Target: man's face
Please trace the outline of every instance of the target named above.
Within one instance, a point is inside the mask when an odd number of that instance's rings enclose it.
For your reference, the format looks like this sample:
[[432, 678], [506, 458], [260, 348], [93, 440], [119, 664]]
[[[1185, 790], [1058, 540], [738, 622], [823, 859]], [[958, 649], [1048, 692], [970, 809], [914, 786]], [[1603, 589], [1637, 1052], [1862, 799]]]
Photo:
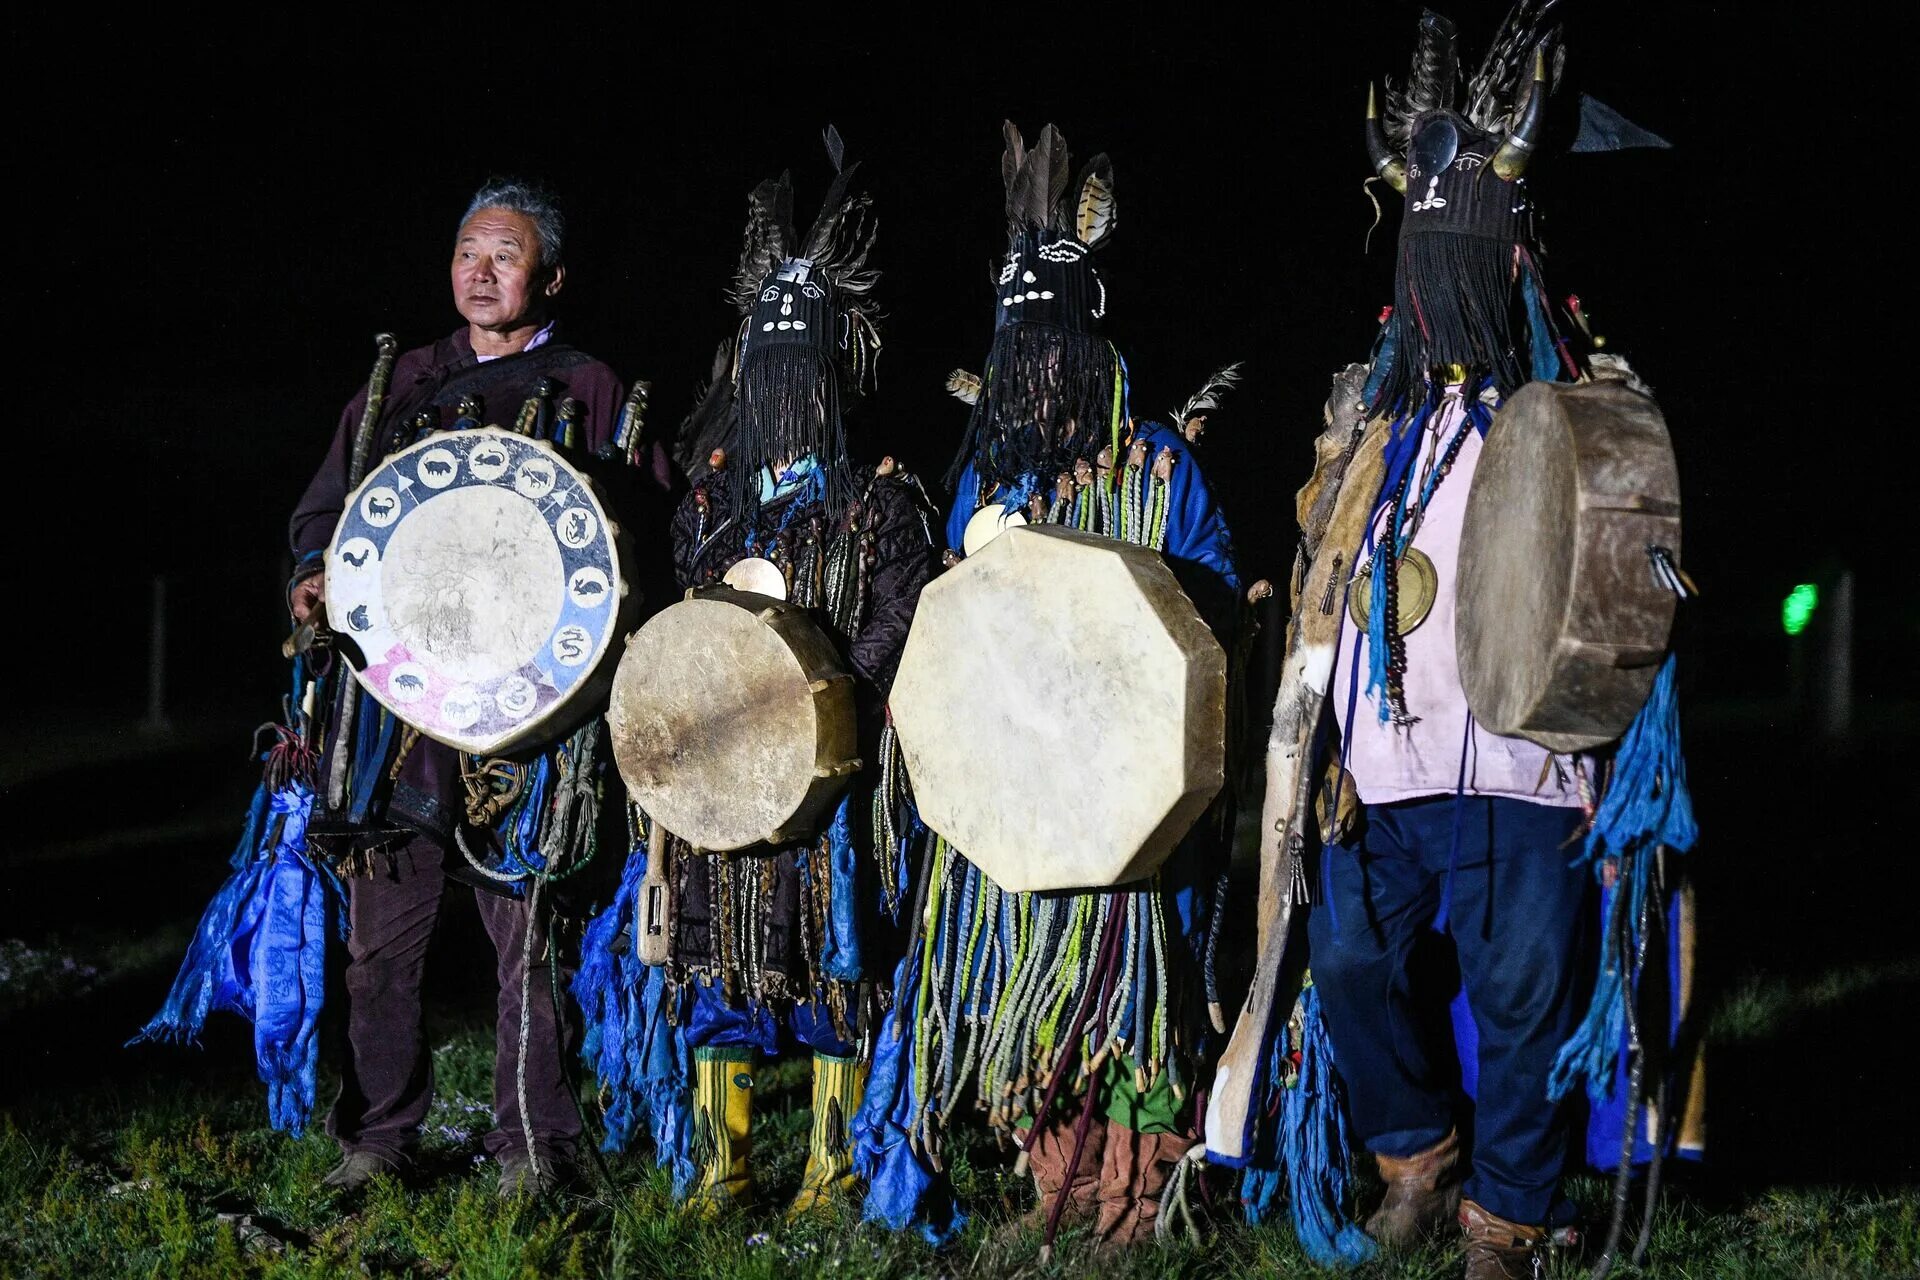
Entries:
[[562, 268], [541, 268], [538, 232], [532, 219], [523, 214], [491, 208], [478, 211], [462, 226], [457, 236], [451, 267], [451, 279], [457, 310], [472, 324], [488, 330], [507, 331], [531, 321], [543, 311], [546, 300], [559, 292], [563, 278]]

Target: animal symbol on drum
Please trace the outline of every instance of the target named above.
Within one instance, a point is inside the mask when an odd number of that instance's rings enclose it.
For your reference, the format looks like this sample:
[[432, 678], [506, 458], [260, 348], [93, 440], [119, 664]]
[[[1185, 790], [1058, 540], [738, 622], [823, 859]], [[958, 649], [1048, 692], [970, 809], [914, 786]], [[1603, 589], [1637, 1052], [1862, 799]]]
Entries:
[[463, 730], [478, 722], [483, 714], [482, 701], [475, 690], [463, 687], [450, 692], [440, 703], [440, 717], [445, 724], [457, 730]]
[[539, 695], [533, 682], [522, 676], [511, 676], [502, 682], [495, 696], [495, 700], [502, 713], [512, 719], [521, 719], [534, 709]]
[[515, 490], [530, 500], [536, 500], [550, 493], [554, 487], [556, 475], [553, 464], [545, 458], [528, 458], [519, 468], [514, 481]]
[[348, 615], [348, 623], [351, 629], [363, 632], [369, 630], [372, 625], [367, 604], [361, 604], [353, 608]]
[[348, 564], [356, 568], [365, 567], [370, 551], [363, 551], [357, 555], [351, 552], [343, 551], [341, 558]]
[[388, 684], [389, 695], [398, 702], [411, 703], [424, 696], [428, 689], [426, 673], [419, 666], [409, 663], [395, 666], [390, 673]]
[[497, 446], [487, 445], [475, 450], [469, 457], [469, 465], [476, 479], [486, 482], [494, 481], [505, 472], [508, 462], [508, 458], [504, 450]]
[[339, 558], [348, 568], [356, 570], [364, 569], [376, 559], [377, 549], [372, 541], [363, 537], [354, 537], [341, 542], [339, 549]]
[[564, 665], [577, 666], [585, 662], [592, 649], [592, 637], [585, 628], [577, 624], [569, 624], [555, 632], [551, 644], [552, 654]]
[[583, 607], [592, 607], [603, 602], [609, 590], [609, 581], [606, 574], [600, 569], [589, 566], [576, 570], [569, 580], [568, 589], [569, 596], [576, 605]]
[[569, 509], [561, 517], [558, 526], [558, 535], [561, 542], [571, 549], [581, 549], [591, 542], [597, 530], [597, 521], [592, 512], [583, 507], [576, 506]]
[[455, 472], [456, 462], [453, 452], [444, 448], [434, 448], [421, 455], [418, 473], [420, 480], [430, 488], [441, 489], [452, 483]]
[[361, 505], [363, 517], [368, 524], [381, 528], [391, 525], [397, 518], [398, 495], [393, 489], [382, 485], [367, 491]]

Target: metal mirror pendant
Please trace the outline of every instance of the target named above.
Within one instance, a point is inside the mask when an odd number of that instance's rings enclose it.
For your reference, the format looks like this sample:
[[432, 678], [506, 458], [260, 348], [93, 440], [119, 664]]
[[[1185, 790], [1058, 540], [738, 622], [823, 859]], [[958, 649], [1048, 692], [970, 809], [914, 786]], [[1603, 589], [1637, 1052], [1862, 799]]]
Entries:
[[[1403, 636], [1410, 634], [1424, 622], [1431, 612], [1437, 596], [1437, 571], [1429, 556], [1410, 545], [1399, 562], [1397, 576], [1397, 633]], [[1371, 564], [1350, 583], [1348, 594], [1349, 615], [1359, 631], [1364, 632], [1369, 628], [1372, 566]]]

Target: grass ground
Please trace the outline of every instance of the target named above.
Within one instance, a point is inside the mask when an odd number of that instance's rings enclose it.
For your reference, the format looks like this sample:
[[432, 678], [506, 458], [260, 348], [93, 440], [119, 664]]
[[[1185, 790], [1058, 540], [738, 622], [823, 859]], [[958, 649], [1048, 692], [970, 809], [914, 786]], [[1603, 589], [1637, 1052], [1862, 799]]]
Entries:
[[[1287, 1226], [1239, 1224], [1220, 1186], [1203, 1244], [1097, 1260], [1069, 1237], [1052, 1263], [1040, 1263], [1038, 1236], [1005, 1229], [1028, 1205], [1005, 1157], [986, 1146], [956, 1156], [955, 1182], [975, 1216], [958, 1245], [942, 1253], [851, 1221], [785, 1226], [777, 1210], [800, 1180], [809, 1097], [802, 1063], [757, 1071], [756, 1165], [769, 1208], [701, 1225], [676, 1216], [664, 1181], [644, 1156], [610, 1158], [610, 1183], [552, 1203], [500, 1202], [480, 1149], [491, 1079], [490, 997], [483, 989], [493, 961], [471, 910], [447, 912], [428, 983], [439, 1097], [425, 1136], [425, 1175], [409, 1186], [383, 1181], [360, 1204], [344, 1204], [318, 1184], [336, 1154], [324, 1135], [295, 1140], [269, 1131], [244, 1028], [222, 1018], [202, 1051], [120, 1045], [157, 1006], [221, 864], [248, 778], [225, 745], [174, 752], [165, 770], [130, 773], [110, 813], [100, 815], [93, 767], [0, 781], [0, 816], [14, 836], [0, 855], [0, 1276], [98, 1276], [825, 1277], [1257, 1276], [1311, 1273]], [[1699, 862], [1704, 988], [1716, 995], [1708, 1042], [1711, 1167], [1691, 1180], [1671, 1179], [1646, 1265], [1614, 1274], [1738, 1280], [1754, 1277], [1920, 1277], [1920, 1124], [1903, 1030], [1920, 999], [1920, 955], [1910, 920], [1920, 869], [1886, 807], [1835, 814], [1791, 797], [1905, 794], [1908, 751], [1798, 752], [1731, 732], [1693, 744], [1695, 793], [1715, 842]], [[1439, 1246], [1361, 1267], [1356, 1277], [1437, 1280], [1458, 1273], [1457, 1254]], [[1571, 1188], [1592, 1221], [1604, 1222], [1608, 1186], [1584, 1177]], [[1579, 1276], [1585, 1262], [1561, 1256], [1550, 1274]]]
[[[643, 1156], [609, 1158], [606, 1182], [549, 1203], [498, 1200], [493, 1167], [481, 1153], [492, 1067], [491, 1028], [470, 1017], [435, 1028], [436, 1103], [427, 1125], [420, 1175], [408, 1185], [385, 1179], [351, 1205], [319, 1185], [338, 1153], [322, 1134], [292, 1139], [266, 1129], [259, 1090], [238, 1069], [246, 1048], [237, 1033], [214, 1037], [205, 1054], [186, 1053], [185, 1071], [167, 1069], [181, 1051], [140, 1050], [141, 1076], [118, 1075], [24, 1100], [0, 1116], [0, 1273], [25, 1276], [312, 1277], [415, 1274], [475, 1277], [1063, 1276], [1096, 1273], [1106, 1277], [1291, 1275], [1312, 1272], [1285, 1224], [1251, 1228], [1233, 1219], [1223, 1186], [1204, 1242], [1096, 1260], [1070, 1236], [1052, 1263], [1040, 1262], [1038, 1235], [1006, 1227], [1026, 1206], [1026, 1193], [991, 1146], [966, 1151], [955, 1163], [956, 1184], [976, 1214], [958, 1245], [942, 1252], [854, 1221], [785, 1225], [777, 1208], [799, 1183], [808, 1121], [805, 1063], [779, 1063], [757, 1074], [756, 1166], [768, 1208], [701, 1224], [677, 1216], [664, 1179]], [[1614, 1274], [1708, 1278], [1920, 1276], [1920, 1187], [1829, 1186], [1738, 1191], [1696, 1183], [1678, 1187], [1664, 1203], [1645, 1268], [1621, 1267]], [[1754, 984], [1733, 1008], [1729, 1035], [1759, 1035], [1761, 1017], [1791, 1017], [1809, 993]], [[1458, 1265], [1452, 1249], [1439, 1246], [1365, 1266], [1354, 1275], [1402, 1280], [1450, 1275]], [[1585, 1177], [1573, 1189], [1593, 1221], [1603, 1219], [1608, 1186]], [[1583, 1261], [1556, 1258], [1551, 1275], [1583, 1275]], [[1873, 980], [1855, 973], [1835, 981], [1835, 990]]]

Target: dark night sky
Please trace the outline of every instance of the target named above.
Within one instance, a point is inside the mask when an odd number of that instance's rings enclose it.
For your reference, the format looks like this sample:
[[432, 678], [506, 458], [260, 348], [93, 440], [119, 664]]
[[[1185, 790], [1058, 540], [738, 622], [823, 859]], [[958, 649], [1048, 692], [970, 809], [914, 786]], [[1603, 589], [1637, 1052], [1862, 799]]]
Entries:
[[[986, 265], [1001, 246], [998, 123], [1059, 123], [1078, 158], [1105, 149], [1116, 164], [1121, 233], [1102, 266], [1115, 296], [1109, 330], [1131, 362], [1136, 412], [1166, 412], [1221, 362], [1245, 360], [1247, 386], [1214, 421], [1203, 460], [1227, 505], [1248, 575], [1282, 578], [1292, 551], [1291, 493], [1303, 478], [1331, 370], [1365, 355], [1390, 284], [1397, 197], [1371, 243], [1361, 120], [1368, 78], [1405, 70], [1415, 5], [1280, 6], [1231, 26], [1199, 6], [1050, 8], [1042, 18], [929, 6], [915, 25], [865, 26], [835, 8], [806, 8], [804, 36], [741, 15], [728, 28], [686, 33], [657, 5], [644, 25], [593, 31], [533, 12], [504, 25], [448, 11], [435, 21], [339, 17], [337, 28], [275, 16], [246, 31], [206, 32], [93, 19], [85, 32], [11, 31], [31, 70], [12, 81], [14, 319], [29, 348], [15, 372], [26, 465], [65, 474], [17, 584], [53, 600], [89, 599], [73, 650], [108, 676], [87, 683], [91, 705], [139, 697], [147, 576], [173, 579], [181, 685], [257, 701], [272, 695], [283, 521], [384, 328], [413, 347], [455, 328], [444, 259], [465, 196], [494, 171], [542, 175], [568, 196], [574, 223], [564, 312], [574, 341], [655, 387], [655, 424], [676, 422], [733, 317], [722, 300], [751, 184], [791, 167], [806, 211], [826, 181], [819, 127], [836, 122], [879, 202], [887, 346], [864, 430], [874, 446], [937, 475], [957, 442], [965, 411], [940, 389], [947, 368], [979, 363], [991, 331]], [[1689, 622], [1709, 693], [1762, 694], [1784, 680], [1777, 601], [1793, 583], [1862, 558], [1869, 517], [1860, 463], [1808, 465], [1809, 440], [1864, 458], [1891, 423], [1862, 393], [1832, 390], [1823, 371], [1871, 334], [1873, 299], [1903, 265], [1864, 255], [1876, 214], [1852, 168], [1873, 138], [1847, 87], [1861, 69], [1847, 35], [1786, 7], [1568, 3], [1571, 82], [1675, 142], [1673, 151], [1545, 159], [1537, 166], [1554, 294], [1578, 293], [1660, 394], [1678, 446], [1689, 505], [1687, 564], [1709, 592]], [[1865, 596], [1862, 668], [1916, 637], [1912, 607]], [[1470, 62], [1502, 6], [1455, 4]], [[26, 706], [81, 695], [51, 686], [28, 690]], [[57, 549], [93, 547], [79, 572]]]

